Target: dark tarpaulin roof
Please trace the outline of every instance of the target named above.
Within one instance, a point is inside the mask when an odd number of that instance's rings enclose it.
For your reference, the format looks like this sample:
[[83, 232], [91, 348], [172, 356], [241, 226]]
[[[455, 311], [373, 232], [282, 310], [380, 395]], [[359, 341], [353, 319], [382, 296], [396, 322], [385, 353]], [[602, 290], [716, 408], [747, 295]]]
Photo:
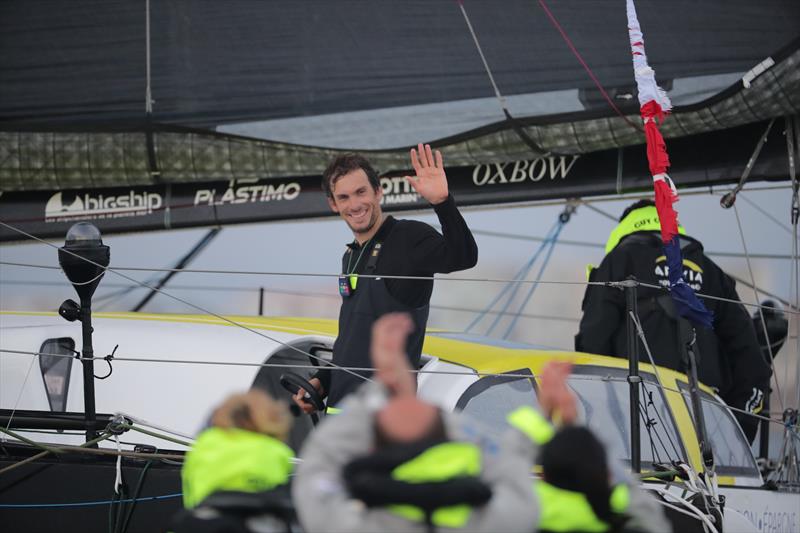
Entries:
[[[319, 174], [333, 151], [301, 145], [319, 145], [320, 129], [348, 129], [344, 147], [362, 148], [386, 129], [408, 129], [411, 138], [427, 141], [425, 124], [443, 122], [453, 112], [478, 117], [442, 130], [440, 142], [449, 165], [522, 159], [548, 152], [581, 153], [642, 143], [643, 137], [612, 111], [536, 1], [465, 0], [464, 4], [501, 93], [509, 97], [510, 108], [536, 147], [526, 143], [504, 118], [456, 0], [403, 1], [151, 1], [150, 9], [153, 115], [145, 120], [146, 56], [146, 1], [0, 1], [0, 190], [60, 189]], [[660, 82], [690, 105], [678, 108], [663, 130], [668, 138], [712, 131], [793, 113], [800, 108], [797, 39], [800, 22], [800, 3], [795, 0], [728, 0], [717, 2], [638, 0], [637, 7], [650, 60]], [[561, 0], [549, 6], [601, 82], [626, 114], [637, 115], [632, 73], [623, 0]], [[720, 90], [783, 47], [774, 66], [744, 90], [739, 82], [720, 94]], [[384, 172], [405, 167], [405, 151], [384, 150], [370, 154]], [[214, 132], [239, 132], [238, 124], [255, 124], [261, 141]], [[292, 129], [291, 143], [285, 143], [272, 125], [282, 121]]]
[[[320, 114], [487, 97], [493, 94], [456, 0], [354, 1], [171, 0], [150, 2], [153, 118], [157, 122], [203, 127], [233, 122]], [[0, 119], [54, 124], [141, 119], [144, 113], [146, 60], [146, 1], [75, 0], [5, 0], [0, 5]], [[797, 0], [637, 1], [637, 8], [645, 35], [648, 56], [662, 83], [677, 78], [745, 71], [798, 36], [800, 4]], [[466, 0], [464, 4], [501, 92], [509, 95], [578, 88], [594, 89], [591, 81], [535, 0]], [[633, 85], [623, 0], [562, 0], [549, 2], [552, 11], [603, 84], [609, 88]]]

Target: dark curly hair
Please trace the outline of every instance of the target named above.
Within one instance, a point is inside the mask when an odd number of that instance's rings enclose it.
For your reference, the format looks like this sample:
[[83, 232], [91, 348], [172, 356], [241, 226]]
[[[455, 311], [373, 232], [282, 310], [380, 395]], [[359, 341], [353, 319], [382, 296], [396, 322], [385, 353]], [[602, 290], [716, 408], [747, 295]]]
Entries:
[[353, 153], [347, 153], [335, 157], [329, 164], [323, 173], [322, 182], [322, 188], [326, 195], [331, 198], [333, 194], [333, 187], [338, 179], [351, 172], [360, 169], [365, 172], [370, 183], [375, 191], [379, 189], [380, 183], [378, 174], [366, 158], [359, 154]]

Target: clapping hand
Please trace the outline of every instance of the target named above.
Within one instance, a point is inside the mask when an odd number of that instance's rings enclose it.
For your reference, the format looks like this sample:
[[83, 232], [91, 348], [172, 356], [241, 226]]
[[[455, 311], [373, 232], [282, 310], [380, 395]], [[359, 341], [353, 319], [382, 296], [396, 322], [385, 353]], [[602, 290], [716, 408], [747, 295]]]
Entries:
[[406, 352], [406, 343], [408, 335], [413, 331], [414, 325], [409, 315], [402, 313], [392, 313], [383, 316], [374, 323], [372, 332], [371, 353], [376, 378], [385, 385], [391, 394], [398, 396], [409, 395], [414, 396], [416, 392], [415, 381], [411, 373]]
[[417, 150], [411, 149], [410, 153], [411, 163], [415, 171], [416, 176], [409, 176], [405, 177], [417, 193], [430, 203], [434, 205], [444, 202], [448, 197], [449, 193], [447, 179], [445, 174], [441, 152], [437, 150], [434, 155], [429, 145], [418, 144]]
[[542, 412], [555, 422], [567, 425], [575, 422], [577, 417], [576, 397], [567, 385], [567, 379], [571, 372], [572, 364], [568, 362], [558, 362], [554, 361], [547, 364], [542, 371], [539, 395], [539, 402]]

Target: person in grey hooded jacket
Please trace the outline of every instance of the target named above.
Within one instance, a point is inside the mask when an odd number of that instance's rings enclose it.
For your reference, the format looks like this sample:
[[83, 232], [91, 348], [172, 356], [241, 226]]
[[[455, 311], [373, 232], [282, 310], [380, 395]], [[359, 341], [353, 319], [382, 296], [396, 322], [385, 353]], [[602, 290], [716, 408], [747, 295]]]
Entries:
[[537, 513], [530, 475], [532, 446], [530, 439], [518, 438], [509, 445], [492, 443], [483, 435], [483, 442], [475, 442], [474, 436], [484, 433], [461, 414], [444, 412], [416, 398], [414, 383], [403, 353], [405, 339], [413, 324], [406, 315], [393, 314], [376, 321], [373, 332], [372, 353], [376, 382], [365, 384], [343, 403], [341, 413], [327, 418], [310, 436], [302, 449], [292, 492], [301, 525], [309, 532], [441, 531], [454, 530], [495, 532], [530, 531], [537, 522]]

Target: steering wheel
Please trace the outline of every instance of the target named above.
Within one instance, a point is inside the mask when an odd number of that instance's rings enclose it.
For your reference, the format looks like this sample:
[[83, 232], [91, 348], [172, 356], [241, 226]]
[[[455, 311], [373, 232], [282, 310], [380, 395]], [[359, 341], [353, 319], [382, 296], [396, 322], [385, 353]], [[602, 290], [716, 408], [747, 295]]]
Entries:
[[304, 402], [312, 404], [317, 411], [321, 412], [325, 410], [325, 405], [321, 396], [313, 385], [299, 374], [291, 372], [286, 372], [280, 376], [280, 384], [289, 392], [294, 396], [301, 388], [305, 393]]

